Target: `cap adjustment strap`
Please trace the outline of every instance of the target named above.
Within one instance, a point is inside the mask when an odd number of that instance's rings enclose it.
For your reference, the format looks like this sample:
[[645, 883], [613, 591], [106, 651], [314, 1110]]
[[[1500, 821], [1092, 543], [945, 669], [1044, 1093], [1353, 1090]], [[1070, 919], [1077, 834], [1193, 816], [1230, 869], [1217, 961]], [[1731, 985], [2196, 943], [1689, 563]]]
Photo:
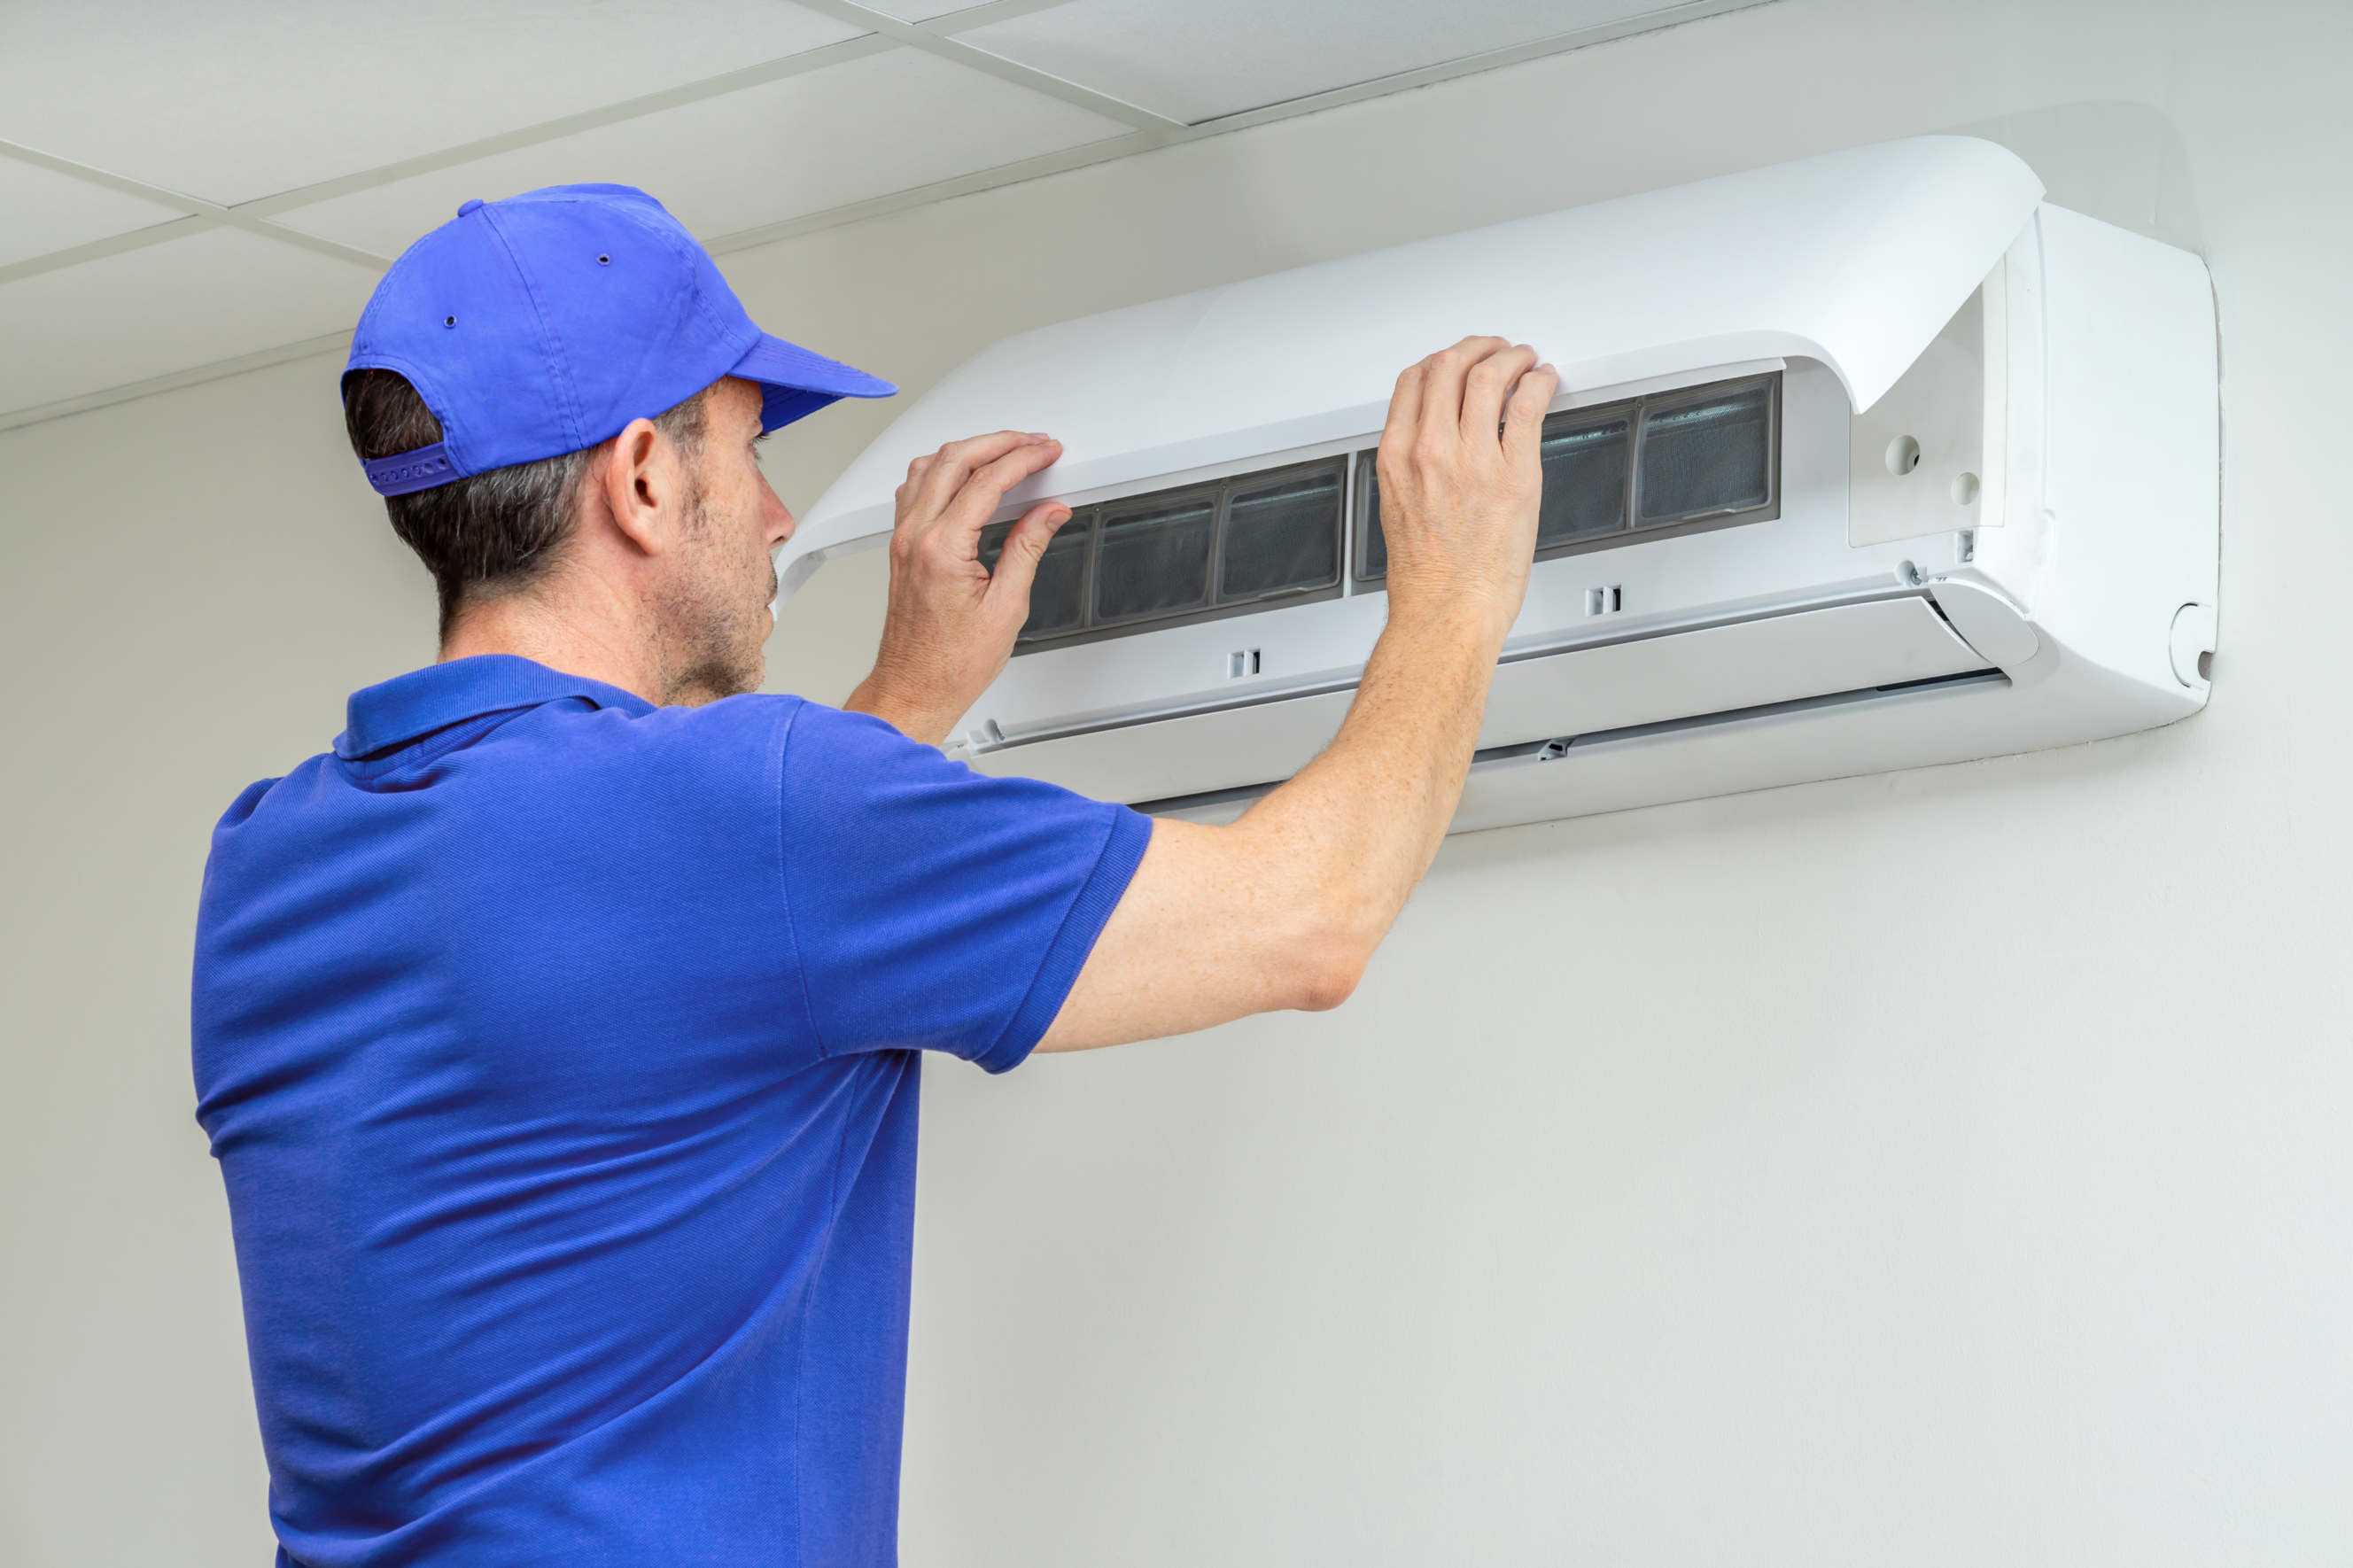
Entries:
[[389, 498], [436, 487], [459, 478], [445, 441], [380, 458], [364, 460], [363, 466], [372, 488], [379, 494]]

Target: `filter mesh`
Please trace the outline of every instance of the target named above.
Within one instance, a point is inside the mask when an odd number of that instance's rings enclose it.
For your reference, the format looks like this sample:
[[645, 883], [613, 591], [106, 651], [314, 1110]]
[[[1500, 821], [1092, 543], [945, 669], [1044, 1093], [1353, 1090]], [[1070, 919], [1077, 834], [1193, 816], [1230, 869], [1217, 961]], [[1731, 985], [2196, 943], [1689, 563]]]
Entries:
[[1342, 489], [1342, 469], [1335, 467], [1252, 489], [1238, 489], [1231, 493], [1220, 550], [1220, 601], [1234, 602], [1286, 591], [1322, 586], [1336, 581], [1338, 574], [1338, 524]]
[[1638, 492], [1639, 523], [1644, 526], [1764, 506], [1771, 496], [1771, 384], [1758, 382], [1704, 400], [1645, 411]]
[[1365, 493], [1365, 535], [1358, 570], [1359, 575], [1368, 579], [1385, 576], [1387, 568], [1387, 550], [1379, 515], [1379, 489], [1375, 464], [1376, 453], [1368, 451], [1359, 455], [1359, 483]]
[[1623, 416], [1546, 435], [1538, 451], [1544, 481], [1536, 542], [1538, 549], [1613, 532], [1625, 526], [1625, 492], [1630, 431], [1630, 419]]
[[1094, 617], [1097, 624], [1197, 607], [1206, 603], [1215, 509], [1213, 495], [1198, 495], [1148, 510], [1105, 518], [1102, 527], [1095, 571]]

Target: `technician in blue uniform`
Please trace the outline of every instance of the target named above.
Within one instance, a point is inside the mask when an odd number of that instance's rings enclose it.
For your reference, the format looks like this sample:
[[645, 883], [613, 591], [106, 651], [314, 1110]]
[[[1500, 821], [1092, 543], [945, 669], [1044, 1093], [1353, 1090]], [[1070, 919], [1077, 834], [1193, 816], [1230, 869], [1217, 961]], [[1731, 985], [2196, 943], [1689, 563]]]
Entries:
[[642, 192], [589, 184], [467, 205], [394, 265], [359, 322], [343, 394], [352, 442], [441, 596], [440, 661], [355, 693], [332, 750], [242, 793], [216, 829], [197, 930], [193, 1042], [199, 1112], [228, 1187], [280, 1563], [325, 1568], [444, 1565], [880, 1564], [894, 1559], [921, 1051], [1009, 1070], [1031, 1055], [1184, 1033], [1264, 1009], [1333, 1007], [1345, 999], [1438, 845], [1465, 775], [1493, 663], [1525, 587], [1538, 501], [1537, 429], [1556, 377], [1525, 347], [1472, 338], [1403, 372], [1380, 444], [1389, 620], [1345, 724], [1323, 757], [1229, 827], [1157, 822], [1038, 783], [978, 776], [934, 748], [1008, 658], [1039, 554], [1068, 510], [1031, 507], [990, 575], [976, 540], [1008, 489], [1059, 457], [1049, 437], [1003, 431], [916, 460], [898, 498], [888, 616], [876, 667], [843, 710], [757, 690], [776, 585], [770, 554], [794, 526], [754, 460], [763, 436], [840, 397], [888, 395], [888, 384], [761, 332], [692, 237]]

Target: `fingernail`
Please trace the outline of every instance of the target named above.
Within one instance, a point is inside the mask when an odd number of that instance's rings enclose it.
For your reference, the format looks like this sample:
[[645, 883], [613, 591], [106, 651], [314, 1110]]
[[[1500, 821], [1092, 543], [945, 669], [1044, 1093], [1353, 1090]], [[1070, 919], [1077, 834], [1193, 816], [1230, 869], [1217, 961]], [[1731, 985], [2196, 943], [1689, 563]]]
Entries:
[[1052, 439], [1048, 434], [1041, 432], [1029, 432], [1029, 438], [1034, 441], [1042, 442], [1049, 441]]

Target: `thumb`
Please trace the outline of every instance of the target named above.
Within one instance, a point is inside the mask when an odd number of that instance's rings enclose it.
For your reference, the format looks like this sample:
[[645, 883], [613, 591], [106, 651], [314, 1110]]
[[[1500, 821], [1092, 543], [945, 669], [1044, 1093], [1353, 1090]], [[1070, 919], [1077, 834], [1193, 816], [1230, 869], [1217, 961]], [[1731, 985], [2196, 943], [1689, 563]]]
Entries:
[[1559, 373], [1549, 363], [1542, 363], [1521, 375], [1505, 405], [1502, 442], [1507, 459], [1514, 464], [1534, 462], [1549, 404], [1559, 389]]
[[1006, 538], [988, 588], [992, 596], [1001, 592], [1026, 605], [1040, 559], [1052, 537], [1072, 515], [1071, 510], [1059, 502], [1046, 501], [1032, 507], [1019, 519]]

